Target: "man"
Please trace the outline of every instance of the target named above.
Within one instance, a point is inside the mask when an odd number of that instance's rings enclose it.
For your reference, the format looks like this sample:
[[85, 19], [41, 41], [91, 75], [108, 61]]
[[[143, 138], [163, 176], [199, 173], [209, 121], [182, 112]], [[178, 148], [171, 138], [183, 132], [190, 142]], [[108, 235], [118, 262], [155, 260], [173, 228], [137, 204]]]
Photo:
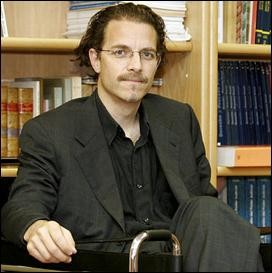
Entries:
[[[258, 260], [259, 235], [255, 227], [243, 220], [224, 204], [215, 198], [217, 192], [210, 184], [210, 168], [206, 157], [199, 126], [191, 106], [154, 95], [147, 94], [152, 84], [156, 70], [163, 60], [165, 51], [165, 33], [162, 19], [145, 6], [128, 3], [106, 8], [92, 18], [76, 52], [81, 64], [91, 66], [98, 75], [98, 89], [92, 96], [71, 101], [56, 109], [41, 115], [27, 123], [21, 134], [21, 145], [20, 166], [17, 178], [12, 187], [9, 200], [2, 211], [2, 232], [8, 239], [18, 244], [26, 244], [29, 253], [41, 262], [47, 263], [70, 262], [76, 251], [75, 242], [86, 238], [93, 242], [88, 247], [93, 250], [128, 252], [130, 243], [109, 242], [110, 239], [132, 237], [145, 229], [166, 228], [175, 233], [182, 242], [183, 247], [184, 271], [256, 271], [262, 267]], [[154, 242], [144, 246], [144, 251], [153, 253], [170, 251], [168, 244], [160, 242]], [[99, 239], [102, 243], [96, 243]]]

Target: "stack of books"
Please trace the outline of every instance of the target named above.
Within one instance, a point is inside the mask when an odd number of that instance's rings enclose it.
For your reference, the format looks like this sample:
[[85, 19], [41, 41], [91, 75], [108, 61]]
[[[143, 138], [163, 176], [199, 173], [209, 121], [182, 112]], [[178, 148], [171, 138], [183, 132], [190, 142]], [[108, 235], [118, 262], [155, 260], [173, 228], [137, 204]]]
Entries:
[[88, 23], [91, 17], [103, 8], [121, 3], [129, 2], [133, 2], [136, 4], [143, 4], [149, 6], [155, 12], [162, 17], [164, 21], [166, 26], [166, 30], [167, 38], [171, 41], [187, 41], [191, 40], [191, 36], [189, 33], [187, 28], [185, 28], [184, 22], [186, 15], [186, 1], [129, 1], [70, 1], [70, 5], [69, 10], [67, 14], [67, 30], [64, 34], [65, 37], [70, 38], [81, 38], [85, 32], [87, 28]]

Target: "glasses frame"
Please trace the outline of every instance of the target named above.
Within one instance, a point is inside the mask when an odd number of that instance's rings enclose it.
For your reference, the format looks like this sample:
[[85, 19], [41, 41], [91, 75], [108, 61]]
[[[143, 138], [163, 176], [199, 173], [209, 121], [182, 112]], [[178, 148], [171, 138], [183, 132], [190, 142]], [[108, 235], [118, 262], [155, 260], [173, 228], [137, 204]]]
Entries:
[[[138, 53], [141, 61], [144, 61], [152, 63], [154, 61], [156, 61], [158, 65], [158, 62], [159, 64], [161, 58], [161, 54], [156, 51], [152, 50], [148, 50], [144, 49], [137, 51], [138, 50], [133, 50], [130, 48], [129, 48], [126, 50], [130, 53], [126, 56], [118, 57], [114, 54], [117, 49], [96, 49], [96, 51], [103, 52], [108, 52], [117, 59], [129, 59], [133, 57], [134, 53]], [[145, 51], [151, 51], [156, 55], [155, 59], [147, 60], [149, 59], [144, 59], [144, 57], [142, 57], [142, 53]]]

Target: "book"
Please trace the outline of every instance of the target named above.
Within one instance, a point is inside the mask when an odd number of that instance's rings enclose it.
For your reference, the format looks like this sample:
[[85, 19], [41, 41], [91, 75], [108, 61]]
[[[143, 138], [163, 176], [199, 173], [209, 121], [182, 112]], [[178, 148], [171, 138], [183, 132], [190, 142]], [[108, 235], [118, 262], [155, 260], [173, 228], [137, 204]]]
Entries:
[[[271, 227], [271, 178], [269, 177], [258, 177], [257, 180], [257, 221], [256, 225], [259, 227]], [[271, 234], [269, 235], [261, 236], [261, 242], [264, 243], [271, 243]]]
[[10, 157], [14, 158], [18, 157], [19, 151], [19, 143], [18, 139], [19, 133], [19, 122], [18, 115], [19, 117], [18, 106], [18, 88], [13, 88], [9, 87], [8, 89], [7, 100], [7, 157]]
[[1, 157], [6, 157], [7, 155], [7, 101], [8, 87], [6, 86], [2, 86], [1, 84]]
[[47, 111], [55, 108], [72, 99], [77, 98], [82, 96], [81, 80], [81, 76], [70, 76], [70, 77], [48, 78], [43, 78], [42, 83], [43, 81], [43, 92], [42, 103], [43, 107], [42, 111], [45, 112]]
[[234, 209], [235, 212], [245, 219], [246, 214], [245, 201], [245, 178], [243, 177], [232, 177], [227, 179], [227, 203], [230, 207]]
[[33, 118], [33, 89], [31, 88], [18, 88], [18, 130], [19, 130], [18, 134], [20, 135], [22, 129], [25, 123], [32, 118]]
[[14, 81], [9, 84], [10, 87], [25, 88], [31, 88], [33, 93], [32, 97], [33, 99], [33, 117], [34, 117], [38, 116], [41, 112], [41, 104], [42, 88], [42, 84], [41, 79], [33, 78], [16, 78]]
[[251, 9], [250, 26], [250, 34], [249, 41], [251, 44], [255, 44], [256, 31], [257, 15], [258, 1], [251, 1]]
[[221, 146], [217, 148], [217, 163], [219, 166], [234, 167], [256, 167], [260, 166], [263, 167], [267, 166], [271, 166], [271, 146]]

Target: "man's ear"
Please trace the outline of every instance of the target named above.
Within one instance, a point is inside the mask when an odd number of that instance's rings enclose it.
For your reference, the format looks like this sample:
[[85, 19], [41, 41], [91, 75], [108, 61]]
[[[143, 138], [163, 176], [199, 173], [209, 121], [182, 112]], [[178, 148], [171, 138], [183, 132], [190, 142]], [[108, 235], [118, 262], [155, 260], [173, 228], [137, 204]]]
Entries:
[[100, 73], [100, 59], [96, 50], [92, 48], [89, 51], [89, 56], [90, 62], [95, 72], [98, 74]]

